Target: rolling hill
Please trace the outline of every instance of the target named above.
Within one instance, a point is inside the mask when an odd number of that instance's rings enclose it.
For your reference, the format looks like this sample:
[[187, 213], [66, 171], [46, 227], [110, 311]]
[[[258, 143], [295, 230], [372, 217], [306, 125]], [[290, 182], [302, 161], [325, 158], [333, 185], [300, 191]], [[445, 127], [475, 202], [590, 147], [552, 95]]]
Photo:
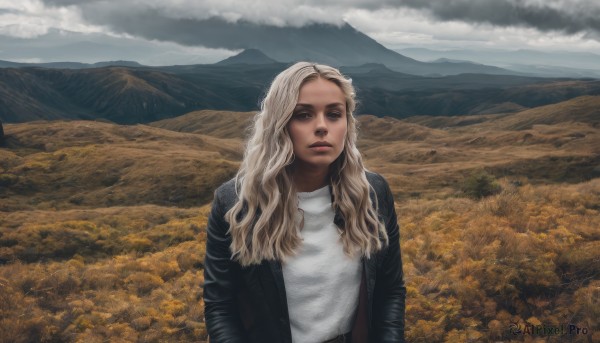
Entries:
[[[8, 68], [0, 69], [0, 120], [7, 122], [21, 122], [43, 119], [103, 119], [122, 124], [146, 123], [204, 109], [218, 109], [230, 111], [252, 111], [258, 109], [259, 102], [274, 76], [286, 66], [280, 63], [258, 64], [236, 64], [203, 65], [144, 68], [111, 67], [87, 69]], [[345, 67], [341, 70], [351, 78], [356, 86], [360, 103], [359, 113], [402, 118], [418, 115], [456, 115], [510, 112], [559, 102], [580, 96], [600, 94], [600, 81], [589, 79], [546, 79], [516, 76], [469, 74], [441, 77], [424, 77], [395, 72], [380, 64], [367, 64], [359, 67]]]
[[[49, 208], [100, 207], [119, 205], [147, 204], [197, 206], [210, 201], [213, 186], [231, 177], [237, 167], [237, 161], [240, 157], [240, 142], [197, 134], [178, 133], [144, 125], [124, 126], [108, 123], [81, 121], [40, 121], [7, 126], [7, 133], [0, 157], [5, 178], [0, 197], [4, 197], [1, 211], [12, 211], [19, 203], [29, 208], [41, 206]], [[157, 168], [161, 168], [160, 178], [157, 173]]]
[[152, 126], [173, 131], [181, 132], [202, 134], [220, 138], [235, 138], [242, 139], [246, 137], [253, 118], [256, 112], [237, 112], [223, 111], [203, 110], [189, 113], [177, 117], [149, 123]]
[[[240, 149], [247, 134], [254, 112], [229, 112], [204, 110], [143, 125], [128, 126], [92, 121], [41, 121], [19, 124], [4, 124], [5, 140], [1, 158], [6, 184], [2, 191], [4, 210], [13, 209], [16, 204], [42, 204], [58, 208], [143, 204], [190, 206], [202, 204], [210, 200], [210, 189], [233, 174], [242, 153]], [[490, 115], [476, 117], [475, 121], [465, 122], [469, 117], [418, 117], [400, 120], [390, 117], [380, 118], [369, 115], [359, 116], [360, 147], [369, 165], [378, 170], [386, 171], [394, 183], [397, 194], [409, 195], [415, 193], [452, 194], [460, 180], [471, 170], [483, 168], [499, 176], [526, 177], [533, 182], [573, 182], [596, 177], [600, 166], [598, 123], [598, 96], [588, 96], [498, 117]], [[186, 186], [177, 182], [185, 179]]]

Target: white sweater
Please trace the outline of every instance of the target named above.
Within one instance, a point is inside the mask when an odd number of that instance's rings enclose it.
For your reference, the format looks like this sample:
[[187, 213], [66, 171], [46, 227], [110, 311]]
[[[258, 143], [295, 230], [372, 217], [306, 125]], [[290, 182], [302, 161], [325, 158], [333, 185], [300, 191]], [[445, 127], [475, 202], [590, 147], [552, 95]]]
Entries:
[[299, 206], [304, 212], [304, 226], [301, 232], [303, 244], [296, 255], [289, 258], [283, 265], [283, 270], [293, 343], [321, 342], [350, 331], [358, 303], [361, 269], [359, 253], [352, 259], [344, 254], [338, 231], [333, 222], [334, 217], [329, 186], [310, 192], [298, 192]]

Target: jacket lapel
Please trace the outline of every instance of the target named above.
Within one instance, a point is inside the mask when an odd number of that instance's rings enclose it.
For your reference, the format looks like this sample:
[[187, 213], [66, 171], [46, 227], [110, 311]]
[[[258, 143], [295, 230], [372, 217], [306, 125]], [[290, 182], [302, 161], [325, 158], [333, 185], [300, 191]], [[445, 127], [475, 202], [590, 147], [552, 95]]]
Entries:
[[367, 311], [368, 327], [371, 328], [372, 318], [372, 302], [373, 298], [374, 284], [376, 277], [376, 261], [373, 254], [370, 259], [363, 257], [362, 259], [364, 271], [365, 275], [364, 274], [366, 285], [365, 283], [366, 289]]
[[281, 306], [282, 315], [283, 315], [285, 319], [289, 321], [289, 316], [287, 302], [287, 298], [284, 281], [281, 262], [279, 261], [269, 260], [267, 262], [272, 275], [274, 280], [277, 291], [277, 297]]

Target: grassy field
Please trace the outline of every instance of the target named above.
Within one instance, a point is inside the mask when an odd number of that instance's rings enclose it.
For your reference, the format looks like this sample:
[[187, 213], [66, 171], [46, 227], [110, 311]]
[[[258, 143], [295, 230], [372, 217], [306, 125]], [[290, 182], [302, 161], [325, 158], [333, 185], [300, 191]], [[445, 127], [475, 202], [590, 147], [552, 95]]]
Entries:
[[[407, 290], [407, 339], [412, 342], [479, 342], [483, 341], [580, 342], [600, 341], [600, 97], [583, 97], [518, 113], [467, 117], [416, 117], [405, 120], [360, 116], [359, 146], [368, 168], [386, 176], [394, 192], [401, 230], [401, 242]], [[243, 136], [253, 113], [201, 111], [148, 125], [125, 126], [91, 121], [54, 121], [4, 125], [6, 137], [0, 148], [0, 342], [121, 342], [206, 341], [202, 297], [205, 228], [213, 189], [234, 175], [243, 151]], [[580, 332], [572, 335], [544, 334], [541, 329], [562, 328]]]

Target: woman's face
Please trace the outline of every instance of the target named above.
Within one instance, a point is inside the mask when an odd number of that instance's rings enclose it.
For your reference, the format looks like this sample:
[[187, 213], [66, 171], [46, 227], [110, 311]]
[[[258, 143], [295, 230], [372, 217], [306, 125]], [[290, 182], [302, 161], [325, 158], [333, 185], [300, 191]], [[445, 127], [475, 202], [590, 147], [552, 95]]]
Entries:
[[333, 82], [320, 78], [306, 82], [300, 89], [298, 101], [288, 124], [288, 129], [293, 145], [296, 166], [312, 168], [326, 168], [339, 157], [344, 148], [344, 143], [347, 130], [347, 123], [346, 102], [342, 89]]

